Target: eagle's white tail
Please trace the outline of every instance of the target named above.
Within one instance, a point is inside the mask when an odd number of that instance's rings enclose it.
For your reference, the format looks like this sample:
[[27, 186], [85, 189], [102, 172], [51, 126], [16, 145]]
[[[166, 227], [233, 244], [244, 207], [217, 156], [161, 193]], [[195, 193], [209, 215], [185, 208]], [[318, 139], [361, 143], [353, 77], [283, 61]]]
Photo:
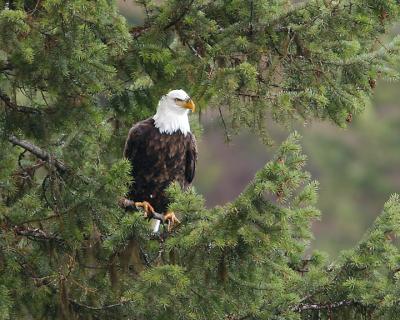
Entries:
[[160, 220], [157, 219], [153, 219], [153, 233], [158, 233], [160, 225]]

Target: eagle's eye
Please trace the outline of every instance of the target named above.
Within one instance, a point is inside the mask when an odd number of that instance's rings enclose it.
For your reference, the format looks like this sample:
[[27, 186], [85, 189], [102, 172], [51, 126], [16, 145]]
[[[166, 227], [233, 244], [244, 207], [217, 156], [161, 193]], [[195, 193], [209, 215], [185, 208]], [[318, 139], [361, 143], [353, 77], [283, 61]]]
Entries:
[[177, 98], [175, 98], [175, 102], [182, 102], [184, 100]]

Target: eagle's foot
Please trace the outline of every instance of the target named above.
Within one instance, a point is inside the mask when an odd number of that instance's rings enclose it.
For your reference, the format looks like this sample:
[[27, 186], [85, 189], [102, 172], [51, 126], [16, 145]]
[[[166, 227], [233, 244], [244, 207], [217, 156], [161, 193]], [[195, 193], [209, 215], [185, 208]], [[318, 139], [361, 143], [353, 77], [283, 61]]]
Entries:
[[144, 217], [146, 218], [150, 218], [154, 215], [155, 211], [151, 204], [150, 203], [146, 201], [141, 201], [143, 202], [134, 202], [134, 206], [137, 208], [143, 208], [144, 212]]
[[168, 232], [171, 232], [174, 227], [178, 224], [180, 224], [180, 220], [176, 217], [175, 213], [171, 211], [167, 211], [164, 215], [164, 222], [167, 222], [168, 226]]
[[143, 208], [144, 212], [144, 217], [147, 218], [151, 218], [153, 215], [155, 211], [151, 204], [150, 203], [146, 201], [138, 202], [133, 201], [126, 198], [120, 198], [118, 202], [119, 206], [123, 208], [128, 210], [132, 210], [140, 208]]

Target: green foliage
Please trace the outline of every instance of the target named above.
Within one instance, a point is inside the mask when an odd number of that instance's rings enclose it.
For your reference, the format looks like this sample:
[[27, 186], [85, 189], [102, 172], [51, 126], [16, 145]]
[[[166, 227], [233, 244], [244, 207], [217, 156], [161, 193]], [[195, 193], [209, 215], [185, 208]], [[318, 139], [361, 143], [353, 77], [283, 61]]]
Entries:
[[183, 86], [192, 92], [200, 107], [229, 105], [229, 121], [233, 131], [246, 127], [252, 128], [268, 141], [263, 119], [270, 114], [277, 121], [284, 123], [291, 119], [309, 120], [314, 118], [329, 119], [344, 127], [349, 116], [362, 111], [372, 92], [371, 83], [379, 77], [398, 77], [394, 68], [399, 50], [399, 39], [395, 38], [388, 44], [382, 46], [381, 36], [399, 16], [398, 4], [395, 0], [374, 2], [368, 5], [363, 1], [307, 1], [296, 6], [287, 1], [167, 1], [159, 4], [155, 1], [146, 1], [146, 20], [144, 26], [132, 28], [135, 40], [132, 46], [132, 52], [126, 56], [126, 78], [136, 75], [131, 70], [143, 70], [140, 77], [150, 86], [135, 87], [129, 97], [132, 105], [136, 104], [139, 93], [149, 97], [158, 96], [169, 89], [171, 81], [178, 86]]
[[170, 185], [171, 209], [179, 215], [181, 223], [171, 234], [164, 230], [160, 237], [151, 234], [151, 224], [138, 212], [124, 212], [117, 205], [119, 198], [124, 195], [130, 182], [128, 161], [121, 159], [123, 140], [131, 123], [153, 113], [159, 96], [169, 89], [183, 87], [192, 94], [200, 108], [222, 106], [234, 131], [247, 126], [265, 138], [264, 118], [270, 114], [280, 123], [295, 119], [329, 119], [342, 126], [368, 102], [375, 79], [379, 76], [397, 77], [391, 67], [398, 59], [399, 37], [385, 45], [377, 45], [391, 22], [399, 17], [397, 1], [309, 1], [296, 6], [287, 1], [137, 1], [145, 8], [146, 18], [142, 26], [128, 27], [111, 0], [0, 1], [0, 245], [0, 319], [30, 318], [101, 319], [287, 319], [380, 317], [384, 319], [396, 314], [399, 303], [398, 269], [399, 254], [393, 241], [399, 230], [399, 197], [393, 196], [371, 230], [355, 249], [346, 252], [338, 262], [331, 263], [322, 252], [308, 252], [311, 223], [320, 216], [316, 206], [318, 185], [304, 169], [306, 158], [302, 153], [297, 132], [293, 134], [277, 149], [276, 157], [257, 173], [254, 179], [236, 200], [222, 207], [206, 209], [203, 198], [193, 189], [181, 190], [177, 184]]

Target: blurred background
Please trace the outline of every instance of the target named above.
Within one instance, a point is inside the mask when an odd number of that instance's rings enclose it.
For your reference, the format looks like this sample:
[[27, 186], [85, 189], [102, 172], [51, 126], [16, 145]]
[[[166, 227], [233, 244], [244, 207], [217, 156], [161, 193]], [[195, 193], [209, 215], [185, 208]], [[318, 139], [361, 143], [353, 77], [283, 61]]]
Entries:
[[[312, 178], [320, 182], [320, 190], [319, 207], [322, 213], [321, 220], [314, 223], [313, 228], [315, 237], [311, 247], [326, 251], [335, 256], [340, 250], [352, 247], [357, 243], [375, 218], [381, 211], [385, 202], [391, 193], [400, 193], [400, 84], [378, 80], [373, 101], [366, 108], [363, 114], [355, 117], [347, 129], [341, 129], [333, 124], [316, 122], [290, 128], [283, 128], [270, 121], [269, 132], [278, 146], [294, 128], [304, 136], [302, 144], [308, 157], [307, 170], [311, 172]], [[218, 111], [210, 109], [202, 112], [201, 123], [204, 130], [199, 142], [199, 160], [195, 182], [195, 186], [198, 192], [204, 195], [208, 206], [222, 205], [236, 198], [251, 180], [256, 172], [274, 155], [275, 147], [267, 147], [260, 142], [257, 137], [246, 131], [237, 136], [233, 136], [229, 144], [226, 143], [225, 134]], [[118, 2], [120, 11], [133, 26], [143, 23], [143, 11], [130, 0]], [[400, 26], [391, 31], [395, 34], [400, 33]]]

